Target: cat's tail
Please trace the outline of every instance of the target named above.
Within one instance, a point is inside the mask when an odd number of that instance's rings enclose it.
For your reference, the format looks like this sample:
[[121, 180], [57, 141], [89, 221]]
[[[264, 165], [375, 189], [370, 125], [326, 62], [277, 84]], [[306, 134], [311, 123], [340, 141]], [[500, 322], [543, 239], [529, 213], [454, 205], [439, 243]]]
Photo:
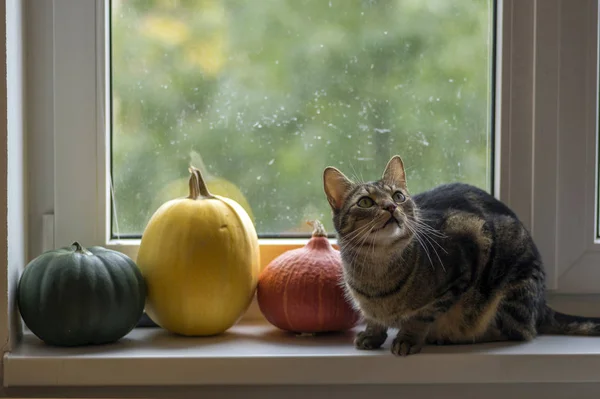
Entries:
[[574, 335], [584, 335], [593, 336], [600, 335], [600, 317], [588, 317], [565, 314], [557, 311], [547, 306], [545, 306], [542, 317], [537, 329], [538, 333], [545, 334]]

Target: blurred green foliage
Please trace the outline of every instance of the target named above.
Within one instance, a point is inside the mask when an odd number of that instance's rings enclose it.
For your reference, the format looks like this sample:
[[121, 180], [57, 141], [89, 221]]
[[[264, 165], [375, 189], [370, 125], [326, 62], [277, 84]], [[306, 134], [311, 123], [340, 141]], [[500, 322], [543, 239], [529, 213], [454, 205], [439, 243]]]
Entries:
[[[156, 205], [157, 194], [176, 179], [187, 179], [192, 150], [199, 154], [207, 174], [233, 182], [249, 200], [259, 234], [293, 234], [310, 230], [305, 220], [319, 217], [332, 233], [329, 207], [322, 189], [322, 170], [332, 164], [354, 179], [377, 180], [390, 156], [400, 153], [406, 165], [410, 192], [415, 193], [448, 181], [465, 181], [490, 190], [490, 132], [493, 1], [489, 0], [113, 0], [111, 7], [112, 97], [113, 113], [112, 147], [114, 202], [113, 234], [141, 234]], [[185, 189], [167, 195], [174, 198], [185, 194]]]

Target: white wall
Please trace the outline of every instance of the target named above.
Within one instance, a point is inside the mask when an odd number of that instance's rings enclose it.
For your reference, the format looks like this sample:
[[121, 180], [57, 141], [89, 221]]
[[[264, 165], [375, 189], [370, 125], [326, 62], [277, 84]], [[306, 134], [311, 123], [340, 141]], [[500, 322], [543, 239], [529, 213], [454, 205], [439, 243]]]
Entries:
[[28, 212], [28, 261], [39, 255], [43, 251], [42, 240], [42, 215], [52, 213], [54, 208], [54, 173], [53, 128], [54, 124], [53, 115], [53, 35], [47, 33], [53, 31], [53, 1], [27, 0], [21, 0], [24, 4], [24, 28], [26, 41], [25, 50], [26, 63], [25, 67], [27, 104], [26, 109], [27, 130], [28, 142], [26, 147], [28, 162], [27, 168]]
[[[20, 272], [25, 264], [27, 247], [26, 238], [26, 217], [27, 201], [26, 188], [23, 183], [26, 169], [25, 145], [26, 128], [24, 110], [24, 61], [23, 44], [24, 40], [23, 21], [23, 5], [21, 0], [6, 0], [6, 60], [7, 68], [6, 72], [7, 114], [7, 127], [6, 136], [7, 154], [6, 159], [2, 158], [2, 163], [7, 163], [6, 179], [1, 182], [6, 183], [7, 197], [7, 216], [6, 230], [0, 232], [5, 235], [7, 248], [6, 256], [8, 268], [2, 268], [6, 275], [2, 276], [7, 287], [8, 301], [0, 301], [8, 308], [2, 309], [0, 321], [2, 328], [2, 342], [3, 350], [10, 350], [9, 331], [13, 331], [12, 343], [20, 331], [20, 325], [16, 312], [9, 311], [15, 307], [14, 295]], [[9, 319], [10, 312], [14, 316]]]
[[[7, 148], [7, 79], [3, 78], [0, 82], [0, 147], [1, 153], [6, 154]], [[0, 237], [4, 244], [0, 244], [0, 289], [4, 290], [7, 284], [7, 267], [5, 267], [7, 259], [7, 247], [6, 243], [7, 233], [7, 212], [0, 212]], [[6, 75], [6, 2], [0, 2], [0, 30], [2, 33], [2, 40], [0, 44], [0, 73], [4, 78]], [[9, 314], [7, 304], [8, 300], [0, 300], [0, 332], [0, 346], [4, 349], [7, 345], [10, 330], [6, 327]], [[7, 175], [7, 160], [6, 156], [0, 156], [0, 185], [2, 193], [6, 193], [6, 179], [3, 177]], [[7, 194], [0, 195], [0, 209], [7, 209]]]

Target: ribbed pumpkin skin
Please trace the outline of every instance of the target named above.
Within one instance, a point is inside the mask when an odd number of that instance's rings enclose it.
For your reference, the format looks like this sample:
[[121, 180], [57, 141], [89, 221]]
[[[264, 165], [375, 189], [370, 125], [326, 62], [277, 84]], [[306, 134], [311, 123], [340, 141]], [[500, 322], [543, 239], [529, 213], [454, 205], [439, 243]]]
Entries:
[[174, 333], [189, 336], [208, 336], [222, 333], [235, 324], [243, 315], [249, 306], [255, 293], [260, 267], [260, 259], [257, 233], [248, 215], [240, 205], [230, 199], [214, 195], [213, 198], [192, 199], [188, 198], [171, 200], [159, 208], [151, 218], [143, 234], [138, 253], [138, 264], [148, 284], [147, 314], [156, 324]]
[[257, 290], [257, 300], [260, 310], [269, 322], [280, 329], [297, 333], [314, 333], [343, 331], [354, 327], [360, 319], [359, 313], [349, 304], [341, 284], [342, 271], [339, 251], [334, 250], [326, 237], [312, 237], [305, 247], [288, 251], [273, 260], [261, 273]]
[[143, 277], [134, 262], [124, 254], [100, 247], [92, 247], [77, 252], [73, 246], [44, 253], [30, 262], [25, 268], [17, 287], [17, 301], [23, 320], [33, 333], [47, 344], [59, 346], [76, 346], [94, 344], [104, 344], [117, 341], [131, 331], [142, 316], [145, 303], [146, 287]]

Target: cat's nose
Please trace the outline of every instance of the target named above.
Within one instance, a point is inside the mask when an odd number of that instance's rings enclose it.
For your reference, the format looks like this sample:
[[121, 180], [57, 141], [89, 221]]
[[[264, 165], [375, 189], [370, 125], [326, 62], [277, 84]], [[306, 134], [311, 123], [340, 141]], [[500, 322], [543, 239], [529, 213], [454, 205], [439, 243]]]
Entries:
[[397, 208], [397, 205], [393, 203], [389, 203], [385, 205], [384, 208], [385, 209], [392, 214], [394, 213]]

